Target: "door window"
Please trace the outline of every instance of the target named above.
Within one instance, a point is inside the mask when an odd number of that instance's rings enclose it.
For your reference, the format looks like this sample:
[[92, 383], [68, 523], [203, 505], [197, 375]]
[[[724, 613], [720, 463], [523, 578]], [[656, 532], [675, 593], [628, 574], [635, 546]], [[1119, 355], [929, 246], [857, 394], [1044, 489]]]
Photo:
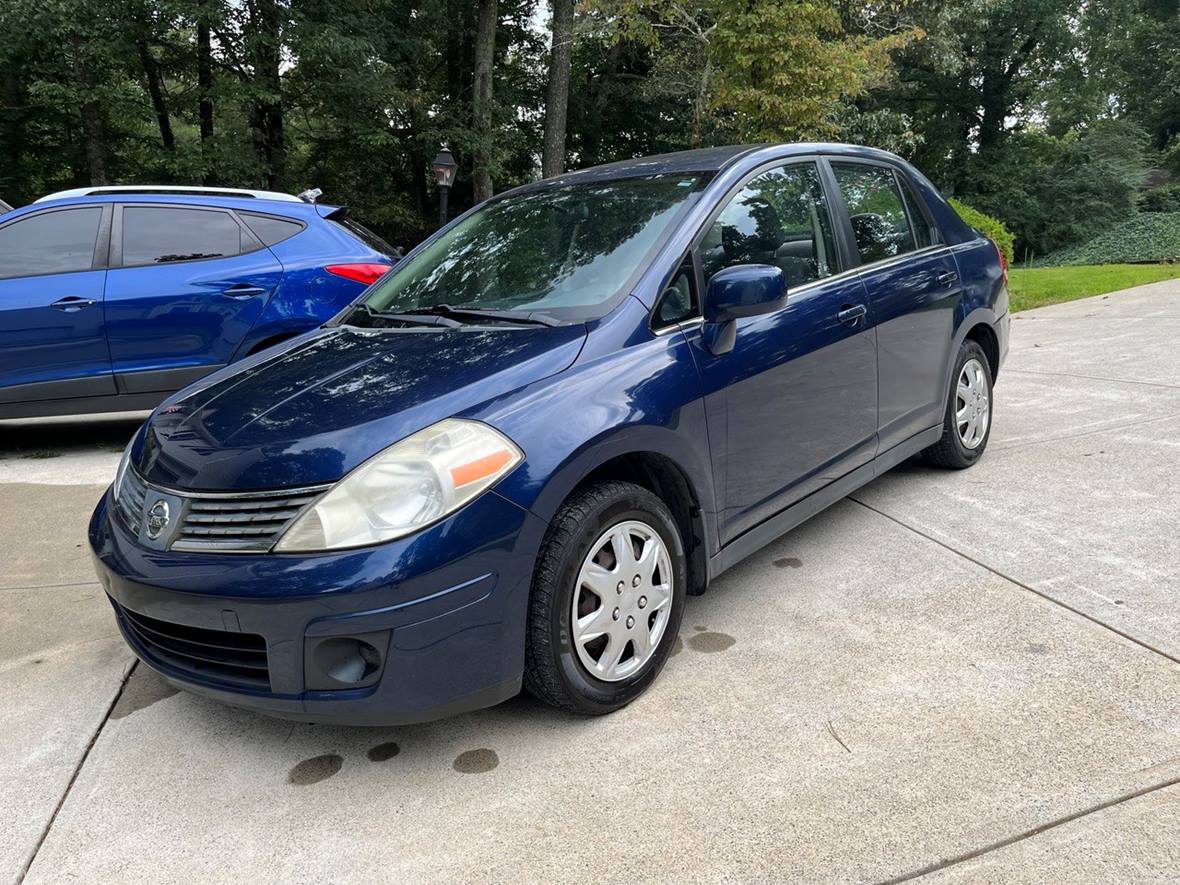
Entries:
[[700, 248], [706, 279], [727, 267], [740, 264], [765, 264], [781, 267], [789, 289], [835, 273], [836, 258], [830, 215], [816, 165], [812, 163], [797, 163], [767, 171], [753, 179], [731, 200], [705, 235]]
[[939, 243], [939, 236], [936, 228], [927, 221], [926, 216], [922, 213], [920, 204], [911, 186], [903, 179], [899, 178], [906, 209], [908, 213], [911, 226], [914, 231], [918, 249], [930, 247]]
[[22, 219], [0, 229], [0, 278], [91, 270], [102, 211], [99, 206], [49, 212]]
[[862, 262], [867, 264], [913, 251], [918, 247], [894, 172], [887, 167], [874, 165], [833, 163], [832, 169], [848, 210], [856, 243]]
[[164, 263], [222, 257], [237, 256], [241, 251], [242, 229], [229, 214], [220, 211], [169, 207], [126, 207], [123, 212], [122, 253], [124, 266]]

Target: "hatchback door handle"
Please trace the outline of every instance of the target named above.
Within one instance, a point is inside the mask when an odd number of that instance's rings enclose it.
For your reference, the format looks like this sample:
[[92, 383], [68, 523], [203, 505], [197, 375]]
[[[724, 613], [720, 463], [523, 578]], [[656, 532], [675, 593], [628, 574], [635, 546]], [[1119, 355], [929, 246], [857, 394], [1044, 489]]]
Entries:
[[938, 274], [937, 279], [940, 284], [949, 285], [958, 280], [958, 273], [949, 269]]
[[96, 303], [94, 300], [85, 298], [78, 296], [66, 296], [50, 305], [54, 308], [69, 313], [77, 312]]
[[265, 294], [267, 290], [260, 287], [247, 284], [236, 284], [227, 288], [222, 293], [229, 297], [242, 299], [253, 297], [257, 295]]
[[867, 314], [867, 309], [865, 305], [861, 304], [857, 305], [846, 305], [838, 312], [837, 317], [839, 322], [851, 325], [855, 323]]

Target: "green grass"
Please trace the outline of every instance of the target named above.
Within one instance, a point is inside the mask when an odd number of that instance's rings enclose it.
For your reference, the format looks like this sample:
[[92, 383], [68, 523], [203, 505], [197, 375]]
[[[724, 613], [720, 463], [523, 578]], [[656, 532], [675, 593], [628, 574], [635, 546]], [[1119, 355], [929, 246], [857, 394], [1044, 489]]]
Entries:
[[1155, 265], [1107, 264], [1108, 265], [1049, 267], [1022, 267], [1009, 269], [1010, 308], [1016, 311], [1102, 294], [1157, 281], [1180, 278], [1180, 265]]

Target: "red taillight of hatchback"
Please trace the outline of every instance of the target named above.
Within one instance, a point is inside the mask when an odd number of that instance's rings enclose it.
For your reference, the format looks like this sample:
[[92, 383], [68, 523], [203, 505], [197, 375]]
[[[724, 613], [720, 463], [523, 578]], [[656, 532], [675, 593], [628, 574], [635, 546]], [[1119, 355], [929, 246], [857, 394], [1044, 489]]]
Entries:
[[996, 241], [991, 240], [993, 246], [996, 250], [1002, 269], [1002, 278], [1006, 288], [1008, 285], [1008, 264], [1005, 256], [1003, 252]]
[[328, 272], [368, 285], [374, 282], [382, 276], [390, 269], [391, 265], [380, 263], [351, 263], [330, 265], [325, 267]]

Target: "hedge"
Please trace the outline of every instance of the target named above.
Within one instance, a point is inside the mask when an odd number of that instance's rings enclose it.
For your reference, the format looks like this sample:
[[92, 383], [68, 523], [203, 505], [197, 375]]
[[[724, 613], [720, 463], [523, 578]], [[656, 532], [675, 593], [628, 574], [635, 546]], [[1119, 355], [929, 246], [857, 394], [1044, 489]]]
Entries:
[[1009, 265], [1013, 264], [1014, 236], [999, 219], [984, 213], [954, 198], [949, 198], [949, 202], [963, 221], [979, 230], [986, 236], [996, 242]]
[[1100, 264], [1173, 262], [1180, 260], [1180, 212], [1152, 212], [1141, 214], [1101, 233], [1087, 242], [1055, 251], [1033, 262], [1034, 266], [1094, 265]]

